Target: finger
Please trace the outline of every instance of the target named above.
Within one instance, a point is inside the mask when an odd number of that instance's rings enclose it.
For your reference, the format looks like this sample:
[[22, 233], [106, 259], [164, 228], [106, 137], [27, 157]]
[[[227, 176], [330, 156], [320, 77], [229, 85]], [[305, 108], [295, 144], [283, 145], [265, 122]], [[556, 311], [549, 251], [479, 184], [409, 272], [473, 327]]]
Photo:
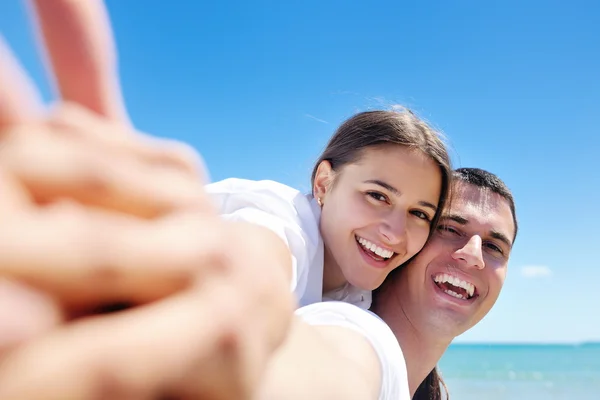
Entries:
[[203, 185], [198, 176], [181, 173], [169, 166], [149, 165], [133, 158], [110, 152], [83, 141], [72, 140], [69, 136], [49, 135], [40, 130], [37, 135], [22, 134], [15, 132], [0, 148], [0, 165], [17, 179], [31, 194], [34, 199], [40, 202], [47, 202], [62, 198], [69, 198], [80, 203], [96, 206], [145, 218], [153, 218], [177, 210], [191, 208], [208, 210], [209, 204]]
[[[29, 340], [33, 337], [49, 329], [58, 323], [62, 318], [59, 308], [52, 298], [20, 283], [4, 279], [0, 276], [0, 356], [8, 350], [23, 341]], [[7, 230], [20, 216], [29, 211], [29, 200], [26, 194], [18, 184], [0, 168], [0, 224]]]
[[50, 65], [57, 82], [59, 92], [63, 100], [78, 103], [105, 117], [128, 124], [128, 119], [125, 109], [118, 79], [116, 52], [107, 11], [101, 0], [30, 0], [37, 19], [42, 41], [45, 45]]
[[66, 327], [43, 339], [10, 355], [0, 366], [0, 398], [19, 398], [53, 400], [72, 398], [85, 399], [92, 398], [129, 399], [183, 398], [181, 391], [187, 377], [194, 376], [193, 389], [185, 384], [185, 394], [193, 393], [204, 399], [248, 399], [248, 388], [239, 385], [239, 372], [236, 368], [238, 352], [233, 326], [241, 314], [230, 299], [237, 299], [229, 283], [216, 280], [207, 283], [201, 290], [192, 290], [151, 305], [108, 316], [95, 318]]
[[16, 213], [25, 211], [30, 208], [31, 202], [31, 198], [25, 189], [17, 182], [13, 176], [0, 166], [0, 223], [6, 224], [7, 223], [6, 219], [13, 217]]
[[[80, 140], [84, 140], [93, 145], [100, 146], [108, 151], [121, 153], [136, 157], [145, 162], [163, 166], [171, 166], [181, 171], [190, 173], [203, 182], [205, 182], [203, 164], [199, 155], [190, 147], [182, 143], [156, 138], [136, 132], [132, 135], [129, 127], [100, 117], [96, 114], [74, 103], [61, 103], [59, 107], [54, 109], [47, 121], [53, 132], [71, 135]], [[115, 131], [111, 134], [107, 134], [107, 132]]]
[[36, 290], [20, 283], [0, 278], [0, 357], [10, 349], [23, 342], [28, 341], [54, 327], [63, 320], [60, 308], [52, 298], [44, 293]]
[[10, 225], [0, 225], [0, 276], [20, 281], [51, 294], [69, 309], [76, 313], [85, 312], [87, 308], [114, 302], [145, 303], [173, 293], [186, 287], [210, 273], [218, 273], [225, 267], [227, 254], [224, 226], [218, 218], [201, 215], [184, 215], [166, 222], [138, 220], [122, 215], [89, 210], [74, 204], [56, 204]]
[[0, 38], [0, 129], [3, 129], [12, 124], [25, 123], [29, 123], [40, 117], [42, 113], [42, 104], [39, 95], [29, 77], [20, 66], [16, 58], [12, 53], [1, 35]]

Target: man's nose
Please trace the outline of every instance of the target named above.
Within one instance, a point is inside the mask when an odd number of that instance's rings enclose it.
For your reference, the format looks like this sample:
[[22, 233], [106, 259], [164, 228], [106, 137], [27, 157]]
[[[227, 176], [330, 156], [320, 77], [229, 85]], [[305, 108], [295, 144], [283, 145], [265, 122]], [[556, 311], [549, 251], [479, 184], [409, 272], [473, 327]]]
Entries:
[[478, 269], [482, 269], [486, 266], [483, 260], [482, 247], [482, 240], [479, 235], [475, 235], [470, 237], [466, 243], [461, 247], [455, 250], [452, 256], [454, 260], [461, 262], [465, 264], [469, 267], [474, 267]]

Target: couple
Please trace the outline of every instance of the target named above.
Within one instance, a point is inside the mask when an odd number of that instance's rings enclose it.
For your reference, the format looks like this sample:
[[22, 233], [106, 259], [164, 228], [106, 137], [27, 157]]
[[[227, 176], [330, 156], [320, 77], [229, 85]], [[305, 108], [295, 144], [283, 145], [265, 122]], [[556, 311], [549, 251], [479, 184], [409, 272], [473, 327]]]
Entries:
[[[380, 288], [375, 291], [371, 309], [377, 316], [342, 303], [317, 303], [300, 309], [298, 313], [309, 323], [323, 326], [336, 325], [347, 328], [347, 339], [325, 335], [331, 347], [339, 346], [340, 354], [353, 360], [360, 375], [355, 377], [353, 390], [365, 392], [371, 382], [370, 394], [355, 398], [403, 399], [418, 398], [441, 399], [441, 383], [438, 379], [435, 366], [453, 339], [478, 323], [492, 308], [503, 286], [509, 255], [517, 230], [512, 196], [502, 181], [492, 174], [478, 169], [465, 168], [456, 170], [453, 175], [451, 204], [442, 215], [438, 226], [423, 249], [408, 263], [392, 272]], [[357, 332], [352, 342], [350, 337], [351, 329]], [[367, 339], [368, 344], [360, 340], [360, 336]]]
[[222, 217], [228, 221], [247, 222], [266, 227], [281, 238], [292, 256], [291, 285], [300, 306], [283, 346], [277, 350], [268, 367], [261, 398], [304, 398], [409, 399], [427, 378], [433, 383], [422, 390], [430, 398], [440, 391], [435, 366], [453, 339], [479, 322], [490, 310], [500, 293], [517, 228], [514, 201], [507, 186], [493, 174], [479, 169], [468, 168], [452, 171], [446, 149], [438, 134], [408, 110], [360, 112], [344, 122], [333, 135], [313, 169], [311, 194], [307, 196], [294, 189], [276, 182], [229, 179], [208, 185], [207, 190]]
[[[508, 188], [498, 177], [484, 170], [469, 168], [458, 169], [450, 173], [449, 204], [437, 214], [439, 184], [427, 186], [427, 169], [435, 177], [436, 168], [443, 169], [429, 160], [410, 160], [428, 153], [413, 148], [408, 154], [404, 145], [384, 144], [377, 137], [378, 147], [367, 147], [348, 166], [338, 165], [334, 182], [328, 181], [322, 193], [318, 184], [323, 168], [330, 174], [332, 162], [321, 161], [315, 169], [314, 190], [316, 200], [299, 195], [292, 189], [273, 182], [256, 182], [232, 179], [209, 185], [208, 189], [228, 219], [245, 220], [268, 226], [285, 240], [292, 252], [297, 280], [293, 284], [301, 305], [286, 340], [271, 359], [259, 398], [271, 399], [292, 398], [411, 399], [441, 399], [442, 383], [435, 366], [453, 339], [478, 323], [492, 308], [503, 285], [509, 257], [517, 231], [514, 201]], [[359, 114], [345, 122], [334, 136], [333, 141], [348, 130], [361, 132], [362, 138], [375, 137], [384, 131], [389, 138], [394, 131], [384, 122], [407, 117], [398, 113], [373, 112]], [[330, 276], [342, 277], [331, 292], [327, 289]], [[308, 269], [308, 280], [301, 285], [302, 268]], [[393, 259], [411, 258], [398, 268]], [[418, 251], [411, 252], [411, 240], [417, 242]], [[395, 163], [403, 163], [405, 168], [389, 168]], [[310, 290], [315, 281], [321, 283], [316, 290]], [[341, 140], [355, 145], [357, 140]], [[367, 126], [360, 125], [366, 118]]]
[[[20, 307], [47, 292], [60, 300], [59, 308], [45, 298], [29, 311], [38, 312], [36, 331], [51, 336], [32, 345], [22, 338], [0, 370], [0, 393], [20, 393], [19, 388], [53, 375], [30, 362], [44, 354], [70, 365], [55, 382], [71, 374], [68, 397], [87, 398], [99, 385], [155, 395], [160, 390], [219, 398], [240, 398], [257, 386], [263, 398], [397, 398], [414, 392], [454, 337], [478, 322], [490, 309], [499, 293], [516, 229], [511, 195], [496, 177], [478, 170], [460, 170], [452, 175], [445, 149], [434, 132], [410, 113], [362, 113], [346, 122], [331, 140], [313, 175], [314, 196], [308, 198], [279, 184], [233, 180], [210, 185], [207, 190], [230, 224], [216, 218], [188, 156], [120, 133], [129, 129], [115, 90], [110, 62], [103, 60], [111, 51], [100, 2], [34, 1], [63, 99], [79, 103], [83, 108], [69, 106], [45, 119], [35, 136], [22, 129], [38, 119], [22, 96], [29, 91], [14, 85], [23, 80], [7, 78], [15, 68], [3, 68], [0, 119], [3, 129], [3, 182], [15, 197], [4, 206], [16, 223], [48, 241], [26, 241], [44, 257], [29, 261], [30, 253], [0, 262], [4, 274], [43, 290], [24, 294], [28, 288], [19, 286], [13, 291]], [[121, 313], [75, 322], [79, 315], [90, 317], [94, 306], [123, 298], [137, 306]], [[291, 319], [291, 300], [285, 293], [289, 276], [301, 307]], [[92, 373], [112, 369], [120, 372], [94, 386]], [[51, 236], [49, 227], [73, 234], [66, 242]], [[373, 309], [387, 324], [364, 310], [371, 306], [371, 290], [383, 285], [374, 295]], [[106, 350], [99, 367], [93, 345]], [[97, 340], [102, 331], [112, 334], [112, 342]], [[451, 188], [453, 201], [447, 211], [443, 205]], [[55, 199], [75, 199], [76, 206], [57, 203]], [[33, 155], [44, 168], [26, 165]], [[89, 281], [95, 284], [93, 292], [80, 289]], [[91, 84], [83, 91], [77, 77]], [[80, 273], [89, 262], [92, 274]], [[62, 342], [65, 351], [51, 353]], [[106, 118], [98, 118], [84, 109], [90, 109]], [[237, 351], [239, 358], [226, 358]], [[127, 213], [139, 219], [122, 218]], [[237, 382], [239, 389], [226, 388]], [[257, 376], [266, 365], [265, 376]]]

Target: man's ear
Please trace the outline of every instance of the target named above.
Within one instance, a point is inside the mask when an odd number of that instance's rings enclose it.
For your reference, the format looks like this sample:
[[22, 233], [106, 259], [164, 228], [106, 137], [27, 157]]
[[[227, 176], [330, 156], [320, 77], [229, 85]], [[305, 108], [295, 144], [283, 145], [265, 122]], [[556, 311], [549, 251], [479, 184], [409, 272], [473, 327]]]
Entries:
[[320, 199], [320, 203], [324, 202], [327, 194], [331, 189], [333, 182], [335, 173], [333, 170], [330, 162], [326, 160], [319, 162], [315, 176], [313, 184], [313, 194], [316, 199]]

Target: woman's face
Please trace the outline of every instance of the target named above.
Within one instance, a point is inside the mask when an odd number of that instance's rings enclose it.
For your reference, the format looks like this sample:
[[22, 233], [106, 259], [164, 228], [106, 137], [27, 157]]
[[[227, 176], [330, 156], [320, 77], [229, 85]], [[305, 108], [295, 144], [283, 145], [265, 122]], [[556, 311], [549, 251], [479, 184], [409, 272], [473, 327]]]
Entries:
[[[336, 276], [341, 286], [345, 281], [364, 290], [372, 290], [381, 285], [387, 275], [422, 249], [429, 235], [431, 221], [436, 213], [441, 191], [442, 179], [440, 170], [436, 163], [420, 151], [396, 144], [366, 149], [358, 161], [343, 167], [334, 172], [327, 161], [320, 163], [314, 182], [314, 195], [323, 202], [320, 227], [325, 246], [325, 259], [326, 277]], [[326, 287], [332, 283], [325, 282]]]

